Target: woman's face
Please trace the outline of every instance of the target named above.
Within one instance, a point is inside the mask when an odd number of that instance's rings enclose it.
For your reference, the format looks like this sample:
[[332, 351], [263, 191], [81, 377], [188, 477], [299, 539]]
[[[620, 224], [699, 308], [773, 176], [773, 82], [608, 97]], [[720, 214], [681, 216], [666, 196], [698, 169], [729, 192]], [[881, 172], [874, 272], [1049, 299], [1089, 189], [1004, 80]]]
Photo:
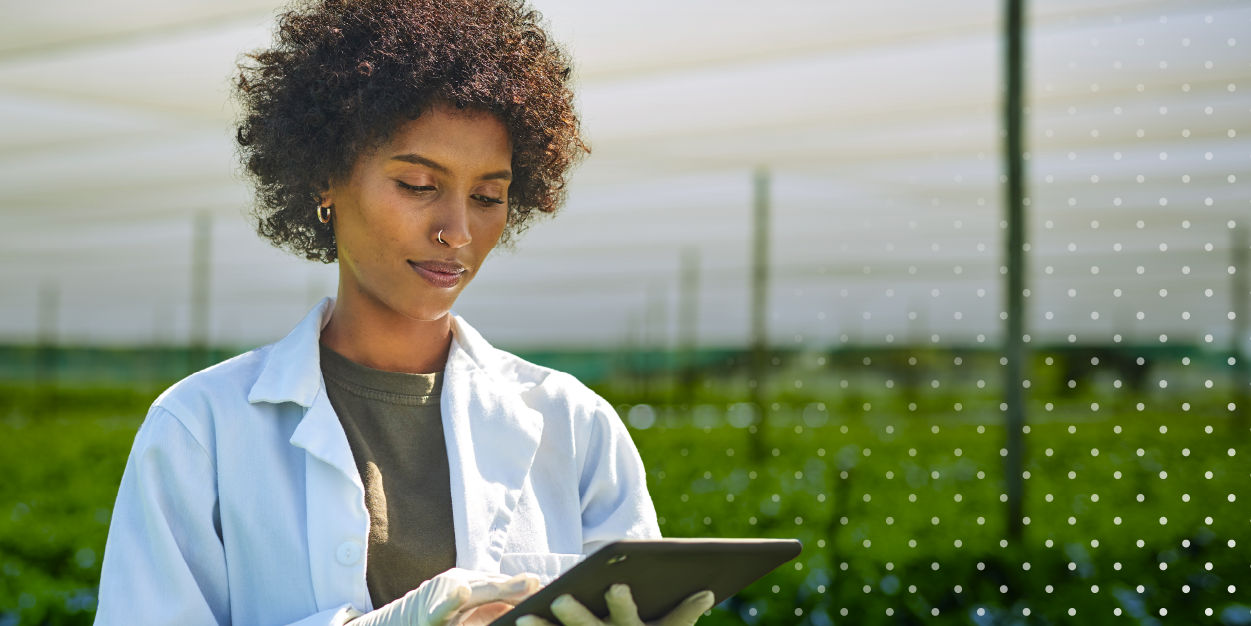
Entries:
[[497, 242], [507, 222], [512, 149], [506, 127], [490, 113], [460, 110], [438, 103], [417, 118], [400, 125], [391, 138], [378, 149], [360, 156], [347, 180], [333, 181], [322, 197], [324, 204], [333, 205], [333, 218], [340, 271], [340, 298], [382, 312], [393, 312], [413, 320], [430, 321], [444, 317]]

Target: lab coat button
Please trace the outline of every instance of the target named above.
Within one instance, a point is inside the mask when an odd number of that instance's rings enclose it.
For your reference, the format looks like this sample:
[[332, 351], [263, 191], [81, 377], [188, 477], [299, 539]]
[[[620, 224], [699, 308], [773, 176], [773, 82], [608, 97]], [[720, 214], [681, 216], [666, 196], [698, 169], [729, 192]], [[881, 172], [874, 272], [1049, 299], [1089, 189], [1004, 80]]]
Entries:
[[348, 540], [339, 545], [336, 551], [336, 559], [341, 565], [348, 566], [356, 564], [360, 560], [362, 553], [362, 549], [360, 543], [354, 540]]

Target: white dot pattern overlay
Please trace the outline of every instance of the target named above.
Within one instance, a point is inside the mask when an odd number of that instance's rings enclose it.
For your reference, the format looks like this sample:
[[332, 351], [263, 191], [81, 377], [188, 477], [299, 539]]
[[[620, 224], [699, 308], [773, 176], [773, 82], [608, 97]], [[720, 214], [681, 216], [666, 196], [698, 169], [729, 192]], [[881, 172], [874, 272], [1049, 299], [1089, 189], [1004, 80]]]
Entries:
[[[1251, 506], [1251, 398], [1245, 361], [1251, 354], [1246, 322], [1251, 215], [1251, 55], [1229, 54], [1251, 45], [1251, 7], [1205, 13], [1204, 6], [1175, 4], [1101, 14], [1089, 27], [1052, 35], [1046, 22], [1034, 24], [1029, 53], [1027, 165], [1027, 366], [1021, 537], [1009, 539], [1007, 512], [1003, 334], [1005, 326], [1003, 184], [993, 143], [966, 138], [971, 147], [965, 161], [903, 168], [897, 191], [836, 226], [825, 249], [809, 250], [818, 279], [795, 289], [810, 306], [770, 312], [773, 320], [807, 317], [809, 331], [770, 339], [789, 356], [773, 359], [768, 425], [761, 428], [745, 391], [753, 382], [738, 363], [740, 405], [699, 404], [689, 410], [644, 404], [620, 407], [646, 456], [652, 441], [691, 437], [674, 462], [647, 458], [666, 535], [799, 537], [806, 546], [800, 558], [710, 616], [731, 623], [1209, 623], [1251, 623]], [[804, 241], [803, 224], [787, 222], [785, 197], [778, 200], [777, 238]], [[700, 467], [680, 460], [693, 456], [710, 460]], [[1073, 106], [1074, 93], [1099, 94]], [[1165, 78], [1144, 85], [1144, 72]]]

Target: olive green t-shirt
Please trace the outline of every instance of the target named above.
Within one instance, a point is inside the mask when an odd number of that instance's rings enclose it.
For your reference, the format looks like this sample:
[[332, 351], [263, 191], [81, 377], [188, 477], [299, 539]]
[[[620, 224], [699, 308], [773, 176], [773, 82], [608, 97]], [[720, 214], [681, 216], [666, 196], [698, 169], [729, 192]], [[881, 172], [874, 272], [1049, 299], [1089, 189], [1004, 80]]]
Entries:
[[377, 370], [358, 364], [323, 346], [320, 351], [321, 367], [330, 403], [338, 415], [363, 482], [370, 525], [366, 558], [367, 585], [375, 608], [391, 602], [433, 576], [455, 566], [456, 557], [448, 462], [439, 402], [443, 374], [407, 374]]

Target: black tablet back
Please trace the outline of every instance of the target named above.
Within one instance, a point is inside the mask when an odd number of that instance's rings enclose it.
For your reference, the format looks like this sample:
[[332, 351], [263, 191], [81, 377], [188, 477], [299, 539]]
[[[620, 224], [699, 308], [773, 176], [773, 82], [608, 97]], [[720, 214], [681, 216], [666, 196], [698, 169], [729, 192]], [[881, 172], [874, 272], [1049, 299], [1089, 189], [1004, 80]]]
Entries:
[[662, 539], [658, 540], [621, 540], [603, 547], [508, 613], [493, 622], [491, 626], [512, 626], [519, 617], [532, 614], [557, 623], [549, 608], [552, 601], [568, 592], [592, 612], [602, 617], [608, 614], [604, 595], [613, 584], [622, 583], [629, 585], [641, 618], [650, 621], [662, 617], [688, 597], [702, 590], [712, 590], [717, 604], [801, 553], [801, 544], [796, 540], [750, 539]]

